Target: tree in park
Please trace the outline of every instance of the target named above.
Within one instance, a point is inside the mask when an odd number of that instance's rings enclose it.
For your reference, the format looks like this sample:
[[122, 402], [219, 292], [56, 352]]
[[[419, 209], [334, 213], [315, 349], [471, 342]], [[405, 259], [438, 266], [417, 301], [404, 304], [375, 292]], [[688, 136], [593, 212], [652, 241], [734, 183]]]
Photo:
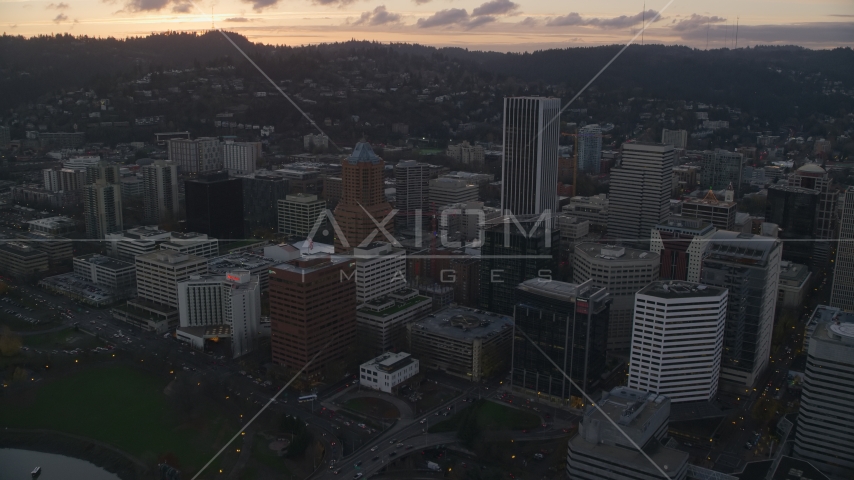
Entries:
[[21, 337], [13, 332], [11, 330], [8, 326], [3, 326], [0, 330], [0, 355], [7, 357], [15, 356], [20, 352], [22, 344]]

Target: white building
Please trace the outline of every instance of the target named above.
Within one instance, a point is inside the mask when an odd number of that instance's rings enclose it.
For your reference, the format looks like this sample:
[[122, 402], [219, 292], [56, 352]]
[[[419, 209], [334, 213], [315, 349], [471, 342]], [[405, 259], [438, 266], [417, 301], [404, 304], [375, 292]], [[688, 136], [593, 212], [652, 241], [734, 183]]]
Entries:
[[308, 134], [303, 137], [304, 145], [304, 150], [310, 150], [314, 147], [325, 149], [328, 148], [328, 143], [329, 141], [327, 136], [322, 134]]
[[480, 145], [470, 145], [468, 141], [463, 141], [462, 143], [454, 145], [449, 145], [447, 151], [448, 156], [458, 161], [466, 164], [479, 163], [484, 163], [484, 148]]
[[590, 224], [590, 220], [583, 220], [579, 218], [565, 214], [559, 214], [557, 218], [557, 228], [559, 229], [561, 236], [561, 243], [562, 247], [567, 246], [585, 237], [589, 234]]
[[840, 223], [839, 236], [832, 289], [830, 300], [830, 306], [854, 313], [854, 187], [847, 187], [842, 204], [842, 213]]
[[438, 206], [471, 201], [477, 201], [479, 193], [479, 186], [465, 179], [460, 179], [444, 177], [429, 180], [429, 201], [434, 205]]
[[162, 249], [176, 250], [183, 253], [210, 258], [218, 256], [218, 243], [216, 239], [208, 238], [207, 235], [191, 232], [186, 233], [165, 231], [153, 226], [142, 226], [106, 235], [105, 239], [109, 242], [110, 256], [127, 261], [133, 261], [136, 256], [153, 252]]
[[707, 286], [697, 283], [671, 280], [654, 282], [641, 290], [635, 295], [635, 301], [628, 387], [667, 396], [673, 403], [713, 400], [717, 392], [721, 363], [728, 291], [724, 288]]
[[573, 196], [570, 200], [570, 204], [562, 207], [562, 212], [568, 215], [579, 218], [579, 220], [588, 220], [590, 223], [590, 231], [603, 231], [607, 228], [609, 203], [607, 195], [605, 193], [587, 197], [585, 196]]
[[278, 231], [282, 234], [292, 236], [307, 236], [311, 231], [317, 220], [323, 216], [326, 209], [326, 200], [319, 200], [317, 196], [312, 194], [299, 193], [292, 195], [287, 195], [285, 199], [278, 200]]
[[91, 239], [104, 239], [107, 234], [121, 231], [123, 227], [121, 192], [120, 186], [116, 184], [108, 184], [104, 179], [99, 179], [95, 183], [85, 186], [83, 192], [83, 203], [84, 209], [83, 213], [87, 236]]
[[675, 130], [663, 129], [661, 143], [667, 145], [672, 145], [678, 149], [685, 149], [687, 145], [687, 138], [688, 134], [686, 130]]
[[229, 175], [241, 175], [253, 173], [256, 169], [257, 161], [261, 155], [261, 142], [236, 142], [226, 141], [222, 146], [222, 151], [223, 167], [228, 170]]
[[162, 305], [178, 308], [178, 282], [188, 279], [194, 275], [205, 275], [208, 270], [208, 262], [206, 258], [181, 253], [171, 250], [162, 250], [135, 257], [137, 280], [137, 293], [140, 298]]
[[648, 244], [652, 228], [666, 221], [670, 214], [670, 201], [675, 153], [672, 145], [637, 143], [624, 143], [622, 147], [622, 164], [611, 170], [611, 183], [609, 199], [608, 235], [619, 242], [633, 244]]
[[95, 166], [101, 161], [100, 156], [75, 156], [63, 162], [63, 168], [78, 169], [84, 169], [89, 166]]
[[73, 268], [75, 274], [93, 284], [118, 292], [134, 288], [136, 281], [135, 264], [118, 260], [98, 254], [88, 254], [73, 258]]
[[382, 391], [388, 393], [392, 393], [398, 385], [419, 373], [419, 362], [408, 353], [393, 353], [389, 352], [381, 355], [365, 363], [360, 366], [360, 386]]
[[193, 140], [180, 138], [170, 139], [168, 142], [168, 159], [181, 167], [182, 173], [189, 174], [199, 174], [217, 171], [222, 168], [222, 154], [219, 140], [211, 137], [203, 137]]
[[231, 342], [233, 359], [255, 350], [260, 332], [261, 304], [259, 279], [246, 270], [237, 270], [223, 275], [203, 276], [195, 275], [177, 284], [180, 322], [179, 337], [184, 330], [187, 337], [193, 336], [198, 337], [198, 332], [193, 328], [224, 325], [229, 327], [228, 336]]
[[485, 207], [482, 201], [470, 201], [463, 203], [446, 205], [437, 209], [439, 217], [439, 233], [443, 245], [455, 248], [453, 242], [479, 242], [471, 245], [475, 249], [483, 243], [485, 224], [490, 220], [500, 216], [499, 208]]
[[208, 258], [213, 258], [219, 256], [218, 239], [208, 237], [206, 234], [194, 232], [180, 233], [182, 232], [170, 232], [170, 239], [159, 246], [163, 250], [172, 250], [185, 254]]
[[582, 127], [578, 132], [578, 167], [580, 171], [593, 174], [599, 174], [600, 170], [602, 150], [602, 132], [599, 124], [592, 124]]
[[52, 192], [56, 192], [61, 190], [60, 183], [59, 169], [52, 168], [42, 169], [44, 189]]
[[406, 280], [406, 253], [404, 249], [395, 248], [391, 244], [382, 242], [374, 242], [362, 248], [356, 247], [353, 252], [356, 262], [356, 288], [357, 304], [361, 304], [375, 298], [387, 295], [405, 286]]
[[833, 479], [847, 479], [854, 470], [854, 389], [854, 315], [837, 309], [819, 305], [807, 325], [813, 328], [808, 340], [806, 366], [800, 406], [795, 433], [794, 456], [806, 460]]
[[176, 163], [157, 160], [152, 164], [141, 167], [143, 178], [143, 193], [144, 214], [147, 222], [158, 224], [167, 220], [177, 221], [179, 209], [179, 200], [178, 196], [179, 182]]
[[626, 351], [630, 349], [632, 334], [632, 321], [635, 293], [659, 278], [660, 264], [660, 256], [647, 251], [625, 247], [592, 243], [581, 243], [576, 245], [573, 255], [573, 283], [580, 284], [592, 278], [594, 287], [606, 289], [613, 299], [610, 310], [607, 345], [608, 351]]
[[504, 99], [503, 144], [501, 205], [502, 212], [517, 215], [538, 215], [547, 210], [554, 214], [557, 210], [558, 152], [560, 129], [560, 99], [543, 97], [510, 97]]

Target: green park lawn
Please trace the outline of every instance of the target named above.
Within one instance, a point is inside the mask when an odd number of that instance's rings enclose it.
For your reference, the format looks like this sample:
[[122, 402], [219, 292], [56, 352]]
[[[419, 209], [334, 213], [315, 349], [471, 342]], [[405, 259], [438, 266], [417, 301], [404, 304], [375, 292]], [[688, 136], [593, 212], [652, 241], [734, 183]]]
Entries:
[[372, 397], [359, 397], [348, 400], [344, 405], [344, 407], [367, 416], [380, 419], [392, 419], [399, 418], [400, 414], [397, 408], [390, 403], [384, 400]]
[[197, 470], [236, 432], [236, 426], [228, 423], [221, 413], [212, 410], [191, 420], [179, 414], [164, 392], [166, 380], [130, 368], [111, 366], [91, 369], [56, 379], [47, 380], [40, 386], [16, 397], [0, 397], [0, 427], [50, 429], [88, 437], [114, 446], [151, 464], [167, 453], [172, 453], [185, 473]]
[[535, 414], [489, 401], [483, 401], [470, 406], [447, 419], [430, 427], [429, 432], [435, 433], [456, 431], [466, 411], [473, 408], [477, 408], [477, 423], [484, 430], [519, 430], [535, 428], [540, 425], [540, 418]]

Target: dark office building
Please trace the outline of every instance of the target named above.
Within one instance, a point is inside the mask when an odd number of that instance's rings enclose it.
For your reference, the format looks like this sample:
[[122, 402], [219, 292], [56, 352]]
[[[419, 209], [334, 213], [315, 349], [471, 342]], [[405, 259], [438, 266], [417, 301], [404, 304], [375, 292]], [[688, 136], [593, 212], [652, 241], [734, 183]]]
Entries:
[[[523, 283], [517, 287], [514, 315], [515, 322], [512, 360], [511, 383], [514, 388], [520, 388], [559, 403], [572, 403], [576, 406], [585, 402], [582, 395], [560, 371], [566, 372], [576, 385], [589, 392], [597, 385], [605, 371], [608, 323], [611, 298], [606, 289], [594, 287], [591, 279], [580, 284], [532, 279]], [[561, 369], [556, 368], [549, 359], [555, 362]], [[535, 347], [543, 349], [545, 356]]]
[[727, 313], [721, 362], [721, 381], [752, 388], [769, 363], [770, 351], [779, 285], [781, 250], [788, 248], [779, 239], [727, 231], [718, 231], [709, 240], [701, 274], [701, 284], [728, 288]]
[[780, 229], [778, 237], [784, 241], [782, 258], [795, 263], [808, 265], [812, 271], [815, 265], [813, 260], [815, 241], [817, 234], [816, 215], [820, 193], [816, 190], [798, 187], [773, 185], [768, 188], [765, 218], [765, 222], [777, 224]]
[[278, 212], [278, 199], [284, 199], [289, 192], [288, 181], [283, 177], [272, 172], [262, 171], [256, 171], [255, 173], [238, 177], [242, 180], [244, 232], [248, 238], [258, 231], [273, 233], [277, 232]]
[[240, 178], [229, 178], [226, 172], [220, 172], [185, 181], [186, 210], [187, 218], [186, 227], [187, 231], [204, 233], [221, 241], [244, 238], [242, 182]]
[[484, 243], [481, 249], [479, 306], [486, 310], [511, 316], [515, 303], [516, 287], [526, 280], [556, 274], [557, 257], [560, 245], [560, 231], [551, 229], [547, 235], [545, 227], [542, 223], [531, 233], [537, 217], [517, 219], [525, 233], [521, 231], [513, 221], [507, 217], [488, 220], [484, 234]]

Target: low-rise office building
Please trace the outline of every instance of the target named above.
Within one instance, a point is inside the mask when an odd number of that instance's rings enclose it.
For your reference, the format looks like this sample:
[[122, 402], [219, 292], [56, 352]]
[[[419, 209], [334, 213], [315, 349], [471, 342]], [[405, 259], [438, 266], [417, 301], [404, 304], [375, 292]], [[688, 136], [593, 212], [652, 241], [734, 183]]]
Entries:
[[202, 233], [192, 232], [183, 233], [179, 232], [170, 232], [170, 239], [160, 245], [160, 249], [166, 249], [173, 250], [180, 253], [207, 258], [213, 258], [219, 256], [219, 249], [218, 240]]
[[476, 382], [503, 372], [509, 366], [513, 333], [513, 321], [512, 317], [461, 307], [451, 307], [407, 325], [408, 342], [410, 352], [419, 358], [423, 367], [440, 370], [452, 375]]
[[419, 373], [419, 361], [407, 353], [402, 352], [398, 353], [387, 352], [362, 364], [360, 368], [359, 381], [361, 386], [389, 393], [396, 391], [398, 386]]
[[392, 350], [400, 350], [405, 348], [406, 338], [406, 325], [430, 313], [432, 301], [428, 297], [419, 295], [417, 290], [404, 288], [388, 295], [370, 300], [360, 305], [356, 313], [358, 346], [373, 355]]
[[47, 271], [49, 267], [49, 258], [47, 254], [40, 250], [21, 242], [0, 242], [0, 272], [21, 281], [24, 281], [32, 279]]
[[562, 212], [569, 216], [578, 218], [581, 221], [589, 220], [589, 230], [595, 232], [601, 232], [606, 230], [608, 221], [608, 215], [609, 201], [606, 194], [600, 194], [592, 196], [573, 196], [570, 200], [570, 204], [562, 207]]
[[136, 269], [134, 264], [118, 260], [98, 254], [88, 254], [73, 258], [74, 273], [96, 285], [116, 291], [125, 291], [133, 289], [136, 283]]
[[[567, 477], [571, 479], [588, 480], [659, 480], [663, 479], [662, 470], [669, 480], [686, 480], [688, 468], [688, 454], [679, 450], [665, 446], [662, 441], [667, 432], [670, 412], [670, 400], [665, 396], [624, 387], [617, 387], [605, 393], [596, 406], [588, 405], [580, 422], [578, 433], [569, 440], [566, 468]], [[646, 455], [641, 454], [634, 445], [643, 449]]]
[[258, 278], [259, 284], [262, 292], [266, 291], [269, 287], [269, 269], [282, 261], [275, 259], [244, 252], [239, 252], [213, 258], [208, 261], [208, 270], [210, 274], [225, 275], [230, 271], [237, 270], [244, 270], [249, 271], [252, 276]]
[[195, 275], [207, 275], [207, 258], [184, 254], [173, 250], [165, 249], [137, 256], [135, 261], [137, 280], [137, 297], [120, 306], [115, 307], [111, 312], [114, 318], [146, 330], [160, 333], [178, 327], [179, 321], [178, 283]]
[[29, 231], [15, 234], [16, 237], [24, 241], [29, 245], [47, 254], [50, 268], [52, 269], [61, 265], [66, 265], [71, 262], [73, 255], [73, 242], [69, 239], [43, 233]]
[[278, 209], [279, 217], [278, 230], [280, 234], [291, 236], [299, 236], [303, 237], [308, 235], [319, 218], [325, 219], [323, 217], [326, 207], [326, 201], [318, 199], [317, 195], [301, 193], [287, 195], [285, 199], [278, 200]]
[[458, 203], [463, 203], [471, 201], [477, 201], [479, 192], [479, 186], [464, 179], [442, 177], [429, 181], [429, 201], [435, 205], [446, 205]]
[[72, 219], [65, 216], [57, 216], [38, 219], [27, 222], [29, 226], [29, 231], [39, 233], [53, 235], [62, 235], [68, 233], [74, 233], [77, 229], [77, 223]]
[[134, 264], [98, 254], [90, 254], [73, 258], [74, 272], [50, 277], [43, 279], [38, 285], [54, 292], [96, 307], [103, 307], [124, 299], [131, 298], [135, 295], [135, 268]]
[[162, 230], [155, 226], [143, 226], [105, 235], [110, 249], [110, 256], [126, 261], [133, 261], [136, 256], [150, 253], [162, 249], [168, 249], [188, 254], [211, 258], [216, 257], [219, 251], [217, 239], [211, 238], [204, 234], [192, 232], [185, 233]]
[[780, 261], [780, 277], [779, 281], [777, 302], [779, 307], [788, 308], [798, 308], [805, 304], [806, 296], [809, 290], [812, 279], [812, 274], [806, 265], [799, 264], [786, 261]]

